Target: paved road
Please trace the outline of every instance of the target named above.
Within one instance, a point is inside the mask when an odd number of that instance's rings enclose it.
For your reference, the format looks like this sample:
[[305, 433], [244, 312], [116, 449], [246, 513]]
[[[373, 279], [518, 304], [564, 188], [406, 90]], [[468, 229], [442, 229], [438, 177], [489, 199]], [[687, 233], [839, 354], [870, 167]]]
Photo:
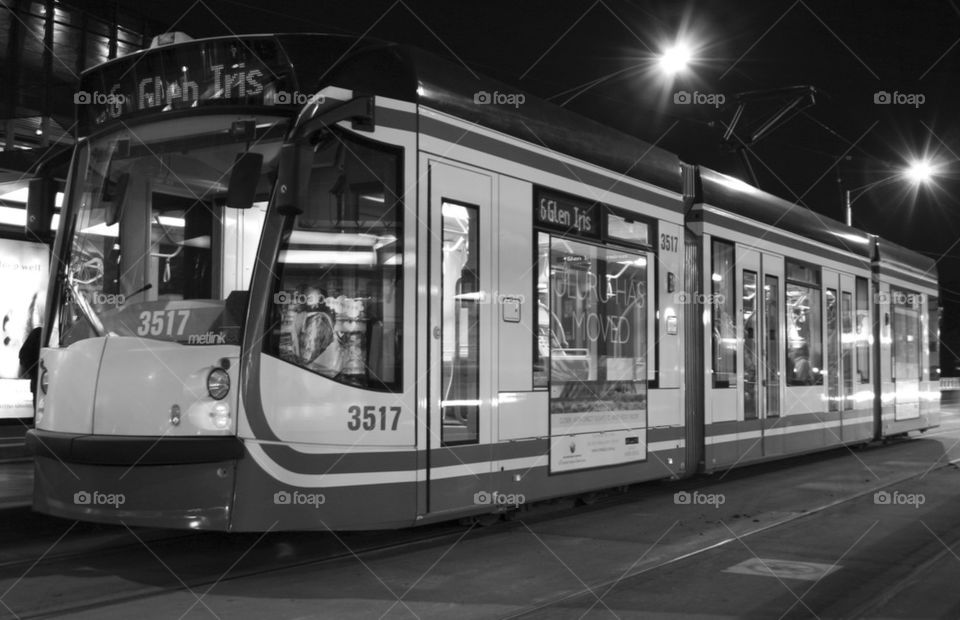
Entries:
[[[525, 514], [516, 520], [487, 528], [446, 528], [436, 539], [371, 553], [361, 549], [370, 541], [361, 535], [308, 534], [218, 535], [156, 540], [118, 528], [83, 531], [87, 541], [126, 538], [130, 547], [97, 555], [73, 556], [27, 568], [30, 558], [70, 543], [76, 530], [53, 544], [69, 523], [47, 519], [43, 533], [23, 544], [17, 563], [0, 570], [0, 612], [29, 618], [60, 603], [75, 610], [62, 618], [341, 618], [398, 617], [443, 618], [650, 618], [685, 617], [720, 618], [919, 618], [960, 617], [960, 470], [948, 461], [960, 458], [960, 412], [954, 406], [945, 412], [941, 429], [908, 441], [858, 450], [844, 449], [677, 483], [650, 484], [593, 506], [541, 515]], [[338, 552], [340, 558], [312, 563]]]

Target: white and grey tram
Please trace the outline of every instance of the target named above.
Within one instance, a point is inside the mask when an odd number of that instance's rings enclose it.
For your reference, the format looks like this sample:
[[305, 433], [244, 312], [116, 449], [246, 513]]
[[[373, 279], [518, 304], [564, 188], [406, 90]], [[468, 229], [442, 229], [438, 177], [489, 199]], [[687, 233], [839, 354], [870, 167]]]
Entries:
[[79, 136], [69, 174], [47, 304], [36, 426], [27, 439], [36, 459], [35, 510], [72, 519], [215, 530], [394, 528], [513, 509], [520, 504], [739, 465], [926, 429], [938, 425], [937, 280], [932, 260], [829, 219], [568, 111], [470, 73], [456, 65], [412, 48], [322, 35], [262, 35], [175, 42], [111, 61], [82, 75], [83, 90], [115, 94], [108, 104], [78, 105]]

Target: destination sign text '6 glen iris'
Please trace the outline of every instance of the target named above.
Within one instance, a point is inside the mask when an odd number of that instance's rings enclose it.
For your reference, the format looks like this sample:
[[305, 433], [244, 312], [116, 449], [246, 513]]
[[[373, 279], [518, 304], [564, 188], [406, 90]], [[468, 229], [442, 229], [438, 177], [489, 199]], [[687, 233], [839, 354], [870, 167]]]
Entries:
[[540, 226], [553, 229], [564, 233], [596, 238], [600, 238], [600, 218], [597, 204], [580, 200], [551, 191], [539, 188], [536, 194], [535, 213], [535, 222]]
[[292, 102], [276, 95], [286, 90], [295, 90], [290, 68], [275, 44], [269, 40], [245, 42], [243, 46], [226, 42], [206, 42], [160, 52], [149, 51], [141, 58], [136, 55], [110, 63], [102, 68], [84, 74], [80, 89], [75, 97], [81, 130], [103, 127], [121, 119], [139, 114], [205, 106], [222, 106], [243, 104], [264, 105], [284, 105]]

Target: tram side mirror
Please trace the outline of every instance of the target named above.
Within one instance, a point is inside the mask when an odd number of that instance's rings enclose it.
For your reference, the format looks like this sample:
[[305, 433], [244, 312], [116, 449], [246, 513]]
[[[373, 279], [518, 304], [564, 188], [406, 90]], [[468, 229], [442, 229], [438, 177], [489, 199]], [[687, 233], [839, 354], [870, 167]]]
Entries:
[[259, 153], [245, 152], [237, 155], [231, 172], [227, 193], [226, 204], [229, 208], [248, 209], [252, 207], [255, 199], [257, 186], [260, 178], [263, 162], [263, 155]]
[[120, 219], [127, 193], [130, 177], [130, 173], [122, 173], [109, 190], [104, 192], [103, 202], [105, 213], [105, 222], [108, 226], [116, 224]]
[[41, 177], [30, 180], [28, 184], [28, 197], [26, 207], [26, 217], [25, 231], [28, 238], [34, 238], [45, 240], [51, 232], [51, 223], [54, 210], [56, 191], [55, 180], [51, 177]]

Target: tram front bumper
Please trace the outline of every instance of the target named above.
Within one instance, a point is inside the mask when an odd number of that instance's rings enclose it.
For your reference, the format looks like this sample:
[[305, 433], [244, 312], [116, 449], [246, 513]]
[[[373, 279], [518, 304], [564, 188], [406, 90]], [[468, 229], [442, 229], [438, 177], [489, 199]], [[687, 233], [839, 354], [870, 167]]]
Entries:
[[[27, 446], [35, 455], [34, 509], [39, 512], [77, 520], [180, 529], [229, 530], [237, 461], [243, 453], [242, 443], [234, 437], [155, 438], [137, 437], [109, 437], [65, 434], [33, 430], [28, 432]], [[148, 440], [155, 446], [144, 445]]]

